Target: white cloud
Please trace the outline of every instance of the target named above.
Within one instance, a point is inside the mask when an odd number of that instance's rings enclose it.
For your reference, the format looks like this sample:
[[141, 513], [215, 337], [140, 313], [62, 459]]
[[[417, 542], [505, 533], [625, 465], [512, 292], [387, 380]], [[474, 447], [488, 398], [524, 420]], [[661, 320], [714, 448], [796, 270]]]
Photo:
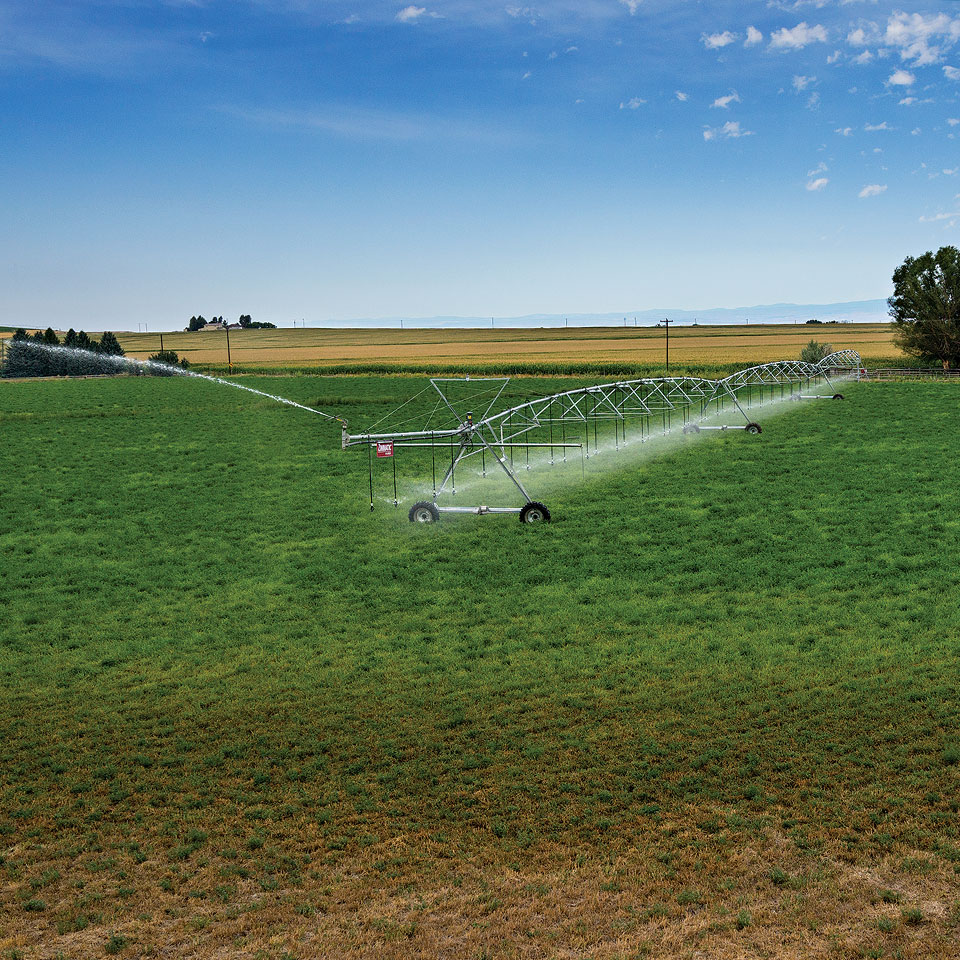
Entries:
[[526, 71], [522, 76], [521, 80], [524, 80], [529, 79], [532, 75], [531, 71]]
[[960, 68], [952, 67], [954, 66], [944, 65], [943, 71], [947, 79], [955, 81], [960, 80]]
[[827, 34], [825, 28], [821, 25], [808, 26], [807, 22], [802, 22], [792, 29], [782, 28], [771, 35], [770, 48], [783, 50], [800, 49], [814, 42], [827, 42]]
[[829, 55], [827, 58], [827, 64], [833, 64], [837, 62], [841, 59], [842, 55], [842, 50], [835, 50], [833, 54]]
[[917, 98], [913, 97], [906, 97], [901, 99], [898, 103], [898, 105], [910, 106], [917, 102]]
[[817, 179], [809, 181], [806, 185], [806, 190], [812, 192], [820, 191], [828, 184], [829, 179], [825, 177], [822, 177]]
[[531, 25], [535, 25], [539, 15], [538, 11], [531, 7], [525, 7], [509, 6], [504, 9], [508, 16], [517, 19], [528, 19]]
[[635, 110], [644, 104], [648, 102], [644, 99], [639, 97], [633, 97], [628, 101], [620, 103], [619, 107], [620, 111], [626, 109]]
[[395, 19], [400, 22], [413, 22], [427, 13], [426, 8], [409, 5], [398, 12]]
[[892, 130], [892, 128], [888, 125], [887, 121], [884, 121], [879, 124], [865, 124], [864, 130], [868, 132]]
[[739, 121], [728, 121], [721, 127], [715, 128], [705, 127], [703, 131], [703, 138], [708, 141], [723, 138], [738, 138], [753, 135], [753, 131], [741, 130]]
[[730, 103], [738, 103], [742, 102], [738, 94], [734, 90], [730, 94], [717, 98], [710, 107], [725, 109], [729, 107]]
[[919, 218], [919, 222], [924, 223], [936, 222], [945, 220], [949, 220], [960, 217], [960, 211], [956, 211], [952, 212], [939, 213], [931, 216], [922, 216]]
[[[848, 44], [852, 46], [859, 47], [866, 46], [870, 41], [866, 30], [862, 27], [858, 27], [848, 34], [846, 39]], [[871, 33], [876, 34], [876, 26], [871, 23]]]
[[737, 35], [725, 30], [724, 32], [710, 35], [705, 33], [701, 36], [701, 40], [708, 49], [720, 49], [732, 43], [737, 39]]
[[795, 90], [799, 92], [804, 90], [812, 83], [816, 81], [816, 77], [811, 77], [798, 75], [794, 75], [792, 83]]
[[575, 45], [571, 45], [566, 48], [564, 52], [568, 54], [575, 52], [578, 52], [579, 48]]
[[851, 61], [857, 65], [866, 65], [873, 61], [874, 55], [869, 51], [864, 51]]
[[642, 0], [620, 0], [620, 3], [628, 9], [631, 15], [635, 14], [640, 6]]
[[891, 75], [887, 81], [888, 86], [911, 86], [915, 83], [916, 79], [915, 75], [904, 69], [898, 69]]
[[922, 132], [920, 128], [919, 127], [912, 129], [911, 134], [913, 136], [919, 136]]
[[817, 92], [813, 92], [809, 97], [806, 104], [807, 109], [814, 110], [819, 106], [820, 100], [820, 94]]
[[553, 60], [558, 58], [559, 54], [555, 51], [551, 51], [548, 55], [547, 59], [549, 60]]
[[807, 177], [810, 178], [815, 177], [819, 174], [827, 171], [828, 168], [825, 162], [821, 161], [816, 168], [811, 170], [807, 172]]
[[746, 38], [744, 42], [744, 47], [750, 47], [759, 44], [763, 41], [763, 33], [753, 26], [752, 25], [747, 28]]
[[960, 118], [948, 118], [946, 122], [951, 127], [955, 126], [960, 125]]
[[683, 91], [677, 90], [675, 93], [675, 98], [681, 102], [685, 102], [689, 100], [689, 95]]
[[880, 195], [887, 190], [887, 185], [871, 184], [863, 187], [857, 196], [860, 198], [866, 198]]
[[834, 132], [844, 137], [848, 137], [852, 135], [852, 127], [844, 127], [842, 128], [836, 128]]
[[889, 17], [882, 42], [887, 46], [898, 50], [902, 59], [911, 61], [917, 66], [935, 63], [940, 60], [945, 50], [953, 46], [960, 38], [960, 17], [952, 18], [944, 13], [927, 15], [916, 13], [895, 12]]

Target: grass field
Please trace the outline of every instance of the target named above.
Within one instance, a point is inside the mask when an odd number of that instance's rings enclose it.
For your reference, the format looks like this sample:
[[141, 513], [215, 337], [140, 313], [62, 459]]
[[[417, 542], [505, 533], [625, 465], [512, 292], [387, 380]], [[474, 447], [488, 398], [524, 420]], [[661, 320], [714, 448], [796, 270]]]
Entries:
[[[665, 351], [664, 330], [650, 327], [612, 327], [608, 328], [449, 330], [346, 330], [294, 329], [231, 331], [231, 357], [235, 370], [290, 367], [359, 370], [366, 366], [384, 369], [443, 365], [476, 368], [490, 365], [549, 369], [588, 364], [662, 365]], [[829, 341], [836, 349], [856, 348], [868, 362], [898, 357], [889, 324], [848, 324], [819, 326], [767, 325], [675, 327], [670, 334], [670, 358], [675, 364], [745, 365], [798, 356], [801, 348], [812, 338]], [[222, 332], [192, 333], [164, 333], [164, 345], [196, 364], [227, 368], [226, 334]], [[142, 360], [159, 349], [159, 334], [121, 334], [121, 343], [127, 353]]]
[[[522, 526], [512, 518], [461, 518], [416, 528], [391, 507], [368, 511], [365, 456], [341, 449], [333, 423], [197, 380], [121, 378], [1, 384], [0, 612], [0, 957], [365, 957], [953, 957], [960, 932], [960, 565], [960, 447], [956, 384], [863, 384], [849, 387], [845, 403], [803, 404], [765, 422], [762, 436], [734, 433], [683, 437], [669, 454], [554, 485], [552, 525]], [[416, 389], [402, 378], [246, 378], [245, 382], [368, 424]], [[558, 381], [524, 382], [522, 390], [548, 392]]]

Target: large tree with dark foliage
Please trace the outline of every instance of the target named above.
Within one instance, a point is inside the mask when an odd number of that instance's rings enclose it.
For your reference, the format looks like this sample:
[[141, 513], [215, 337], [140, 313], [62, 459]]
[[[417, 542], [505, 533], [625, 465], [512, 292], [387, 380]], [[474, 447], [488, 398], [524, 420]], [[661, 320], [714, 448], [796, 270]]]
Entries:
[[105, 331], [102, 336], [99, 344], [98, 351], [102, 354], [113, 356], [125, 356], [124, 352], [119, 342], [114, 334], [109, 331]]
[[935, 254], [929, 251], [917, 258], [908, 257], [893, 274], [894, 294], [888, 300], [890, 314], [896, 326], [894, 342], [904, 353], [922, 360], [939, 362], [946, 369], [960, 365], [960, 250], [952, 246], [943, 246]]

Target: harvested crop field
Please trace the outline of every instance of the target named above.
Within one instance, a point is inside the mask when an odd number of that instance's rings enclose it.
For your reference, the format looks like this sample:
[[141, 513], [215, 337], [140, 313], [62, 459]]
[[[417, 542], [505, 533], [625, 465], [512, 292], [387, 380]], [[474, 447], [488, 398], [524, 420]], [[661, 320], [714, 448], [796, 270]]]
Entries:
[[[230, 349], [234, 368], [357, 366], [371, 365], [466, 364], [479, 368], [491, 364], [535, 364], [559, 366], [590, 363], [662, 364], [665, 351], [665, 329], [648, 327], [611, 327], [607, 328], [571, 328], [463, 330], [362, 330], [328, 329], [231, 330]], [[766, 325], [678, 327], [670, 331], [670, 360], [678, 364], [757, 363], [796, 356], [811, 338], [830, 342], [835, 350], [854, 348], [867, 360], [895, 357], [898, 351], [892, 345], [892, 328], [886, 324], [842, 324], [834, 325]], [[224, 366], [227, 361], [226, 334], [220, 331], [197, 333], [164, 333], [164, 346], [196, 364]], [[159, 334], [126, 334], [119, 338], [127, 353], [142, 360], [159, 349]]]

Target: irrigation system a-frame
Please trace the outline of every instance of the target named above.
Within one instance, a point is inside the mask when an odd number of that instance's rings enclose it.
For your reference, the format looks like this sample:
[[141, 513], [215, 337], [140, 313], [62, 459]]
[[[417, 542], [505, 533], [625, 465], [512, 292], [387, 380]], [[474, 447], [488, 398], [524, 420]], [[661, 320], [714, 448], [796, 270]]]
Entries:
[[[395, 458], [397, 448], [429, 448], [432, 467], [432, 498], [415, 502], [408, 515], [412, 522], [436, 522], [443, 513], [517, 513], [522, 522], [548, 522], [551, 513], [545, 504], [533, 498], [521, 476], [529, 468], [531, 451], [548, 452], [547, 464], [565, 461], [571, 448], [586, 460], [610, 446], [616, 449], [633, 442], [644, 442], [680, 427], [686, 433], [714, 430], [744, 429], [749, 434], [760, 434], [762, 427], [747, 411], [776, 400], [844, 399], [837, 386], [843, 381], [860, 379], [862, 363], [858, 352], [848, 349], [831, 354], [818, 363], [787, 360], [753, 366], [719, 380], [694, 377], [645, 378], [598, 384], [531, 399], [495, 412], [509, 377], [433, 378], [421, 393], [430, 392], [435, 404], [418, 429], [351, 434], [346, 423], [342, 428], [342, 448], [368, 447], [372, 510], [374, 453], [379, 458]], [[456, 470], [472, 457], [480, 459], [480, 477], [486, 477], [488, 461], [507, 476], [523, 502], [521, 506], [455, 505], [449, 502], [456, 494]], [[468, 386], [475, 392], [468, 410], [455, 394]], [[394, 503], [398, 505], [394, 459]]]

